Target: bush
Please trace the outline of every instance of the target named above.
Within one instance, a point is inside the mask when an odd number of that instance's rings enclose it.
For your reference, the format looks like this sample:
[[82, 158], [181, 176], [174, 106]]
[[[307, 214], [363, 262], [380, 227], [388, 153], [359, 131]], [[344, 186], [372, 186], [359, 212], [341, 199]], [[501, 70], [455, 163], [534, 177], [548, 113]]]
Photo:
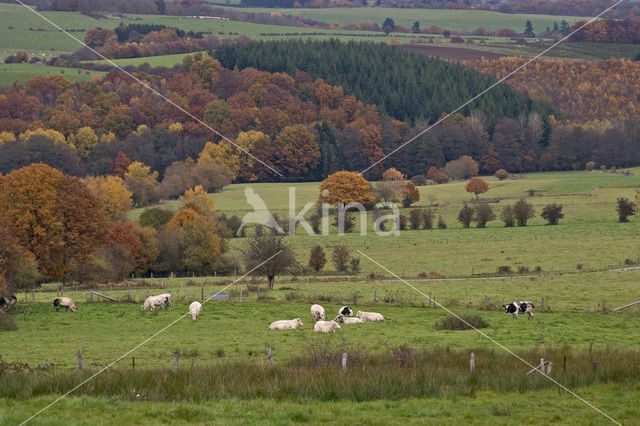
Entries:
[[422, 212], [419, 208], [415, 208], [410, 211], [409, 221], [411, 229], [415, 230], [419, 229], [422, 222]]
[[487, 223], [493, 220], [495, 220], [496, 216], [491, 206], [485, 203], [481, 203], [475, 207], [473, 219], [477, 224], [477, 228], [485, 228]]
[[346, 272], [351, 261], [351, 253], [349, 248], [345, 246], [340, 245], [333, 248], [332, 256], [332, 260], [335, 267], [338, 272]]
[[515, 217], [512, 206], [506, 205], [502, 210], [500, 214], [500, 219], [505, 223], [505, 227], [513, 227], [515, 224]]
[[509, 173], [504, 169], [500, 169], [495, 172], [494, 176], [500, 180], [503, 180], [508, 178], [509, 177]]
[[17, 330], [17, 326], [11, 315], [5, 313], [1, 311], [0, 312], [0, 330], [9, 331]]
[[458, 221], [462, 224], [463, 228], [469, 228], [474, 215], [473, 209], [471, 208], [465, 203], [464, 205], [459, 212], [458, 217]]
[[585, 170], [590, 171], [594, 170], [596, 165], [594, 161], [588, 161], [585, 166]]
[[435, 322], [435, 328], [439, 330], [470, 330], [476, 328], [487, 328], [491, 325], [478, 314], [465, 314], [457, 316], [449, 315], [443, 319]]
[[535, 212], [533, 206], [529, 203], [522, 199], [514, 204], [513, 209], [513, 213], [519, 227], [523, 227], [527, 225], [527, 221], [535, 216]]
[[422, 211], [422, 214], [423, 228], [429, 230], [433, 229], [434, 212], [429, 209], [426, 209]]
[[543, 209], [541, 216], [543, 219], [547, 220], [549, 225], [557, 225], [559, 220], [563, 218], [564, 214], [562, 211], [563, 208], [561, 204], [552, 203], [546, 205]]
[[315, 272], [320, 272], [324, 267], [326, 263], [326, 256], [324, 250], [321, 246], [317, 245], [311, 249], [310, 256], [308, 264]]
[[450, 178], [458, 180], [466, 179], [472, 177], [477, 176], [479, 172], [479, 168], [478, 163], [469, 156], [465, 155], [455, 160], [451, 161], [446, 164], [444, 171]]
[[410, 179], [412, 183], [416, 186], [422, 186], [426, 185], [427, 181], [426, 177], [423, 175], [418, 175], [414, 176]]
[[407, 228], [408, 221], [407, 216], [403, 215], [400, 215], [399, 218], [399, 229], [402, 230], [406, 230]]
[[439, 215], [438, 219], [438, 223], [437, 225], [439, 229], [446, 229], [447, 227], [446, 223], [441, 215]]
[[623, 197], [619, 197], [621, 198], [617, 198], [617, 207], [616, 207], [619, 217], [619, 222], [628, 222], [628, 216], [635, 215], [635, 204], [628, 199]]

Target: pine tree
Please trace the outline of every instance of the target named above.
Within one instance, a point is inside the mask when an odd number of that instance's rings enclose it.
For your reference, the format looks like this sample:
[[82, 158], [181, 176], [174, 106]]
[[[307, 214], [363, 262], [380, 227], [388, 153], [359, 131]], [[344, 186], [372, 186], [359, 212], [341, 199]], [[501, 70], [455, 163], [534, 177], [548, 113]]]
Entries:
[[530, 38], [536, 37], [535, 36], [535, 35], [532, 24], [530, 20], [527, 20], [525, 26], [525, 28], [524, 35]]

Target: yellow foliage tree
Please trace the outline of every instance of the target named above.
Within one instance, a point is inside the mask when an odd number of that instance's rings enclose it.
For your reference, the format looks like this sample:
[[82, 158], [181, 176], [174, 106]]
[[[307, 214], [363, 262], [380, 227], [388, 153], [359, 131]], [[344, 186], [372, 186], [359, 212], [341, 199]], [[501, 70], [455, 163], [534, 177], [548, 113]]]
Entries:
[[76, 150], [81, 157], [87, 158], [91, 152], [93, 148], [98, 142], [98, 138], [95, 132], [91, 127], [86, 126], [79, 129], [75, 136], [75, 144]]
[[44, 136], [52, 140], [57, 144], [67, 144], [67, 140], [63, 134], [55, 130], [51, 129], [46, 129], [39, 128], [34, 130], [28, 130], [24, 132], [19, 135], [19, 139], [24, 142], [28, 140], [30, 137], [39, 135]]
[[170, 124], [168, 128], [169, 132], [174, 133], [179, 133], [183, 131], [183, 125], [180, 123], [179, 122], [175, 122], [175, 123]]
[[179, 199], [183, 202], [183, 206], [197, 211], [199, 214], [208, 215], [212, 214], [214, 209], [214, 202], [201, 185], [198, 185], [193, 188], [186, 191]]
[[322, 203], [334, 204], [338, 203], [342, 203], [346, 204], [352, 202], [367, 204], [374, 201], [374, 196], [371, 191], [369, 183], [362, 175], [356, 172], [340, 171], [328, 176], [320, 185], [320, 193], [318, 201]]
[[0, 146], [6, 143], [15, 141], [16, 139], [15, 135], [13, 133], [5, 131], [1, 131], [3, 132], [0, 132]]
[[126, 212], [133, 206], [133, 193], [125, 186], [124, 182], [119, 176], [107, 176], [87, 177], [86, 182], [89, 189], [102, 203], [105, 213], [110, 220], [115, 221], [122, 221]]

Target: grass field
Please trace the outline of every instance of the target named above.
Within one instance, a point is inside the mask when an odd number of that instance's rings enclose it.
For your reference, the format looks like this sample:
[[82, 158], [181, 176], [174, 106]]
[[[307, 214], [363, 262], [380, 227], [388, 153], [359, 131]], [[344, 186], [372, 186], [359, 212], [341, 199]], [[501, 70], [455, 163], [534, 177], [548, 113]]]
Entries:
[[[174, 54], [172, 55], [162, 55], [149, 57], [117, 59], [111, 61], [120, 66], [125, 67], [131, 65], [136, 66], [147, 63], [153, 67], [163, 66], [170, 67], [178, 64], [182, 64], [183, 58], [192, 54]], [[110, 64], [110, 62], [103, 60], [97, 61], [86, 61], [91, 62], [98, 64]]]
[[38, 75], [49, 75], [60, 74], [73, 83], [88, 80], [95, 74], [104, 75], [104, 72], [89, 71], [72, 68], [57, 67], [40, 64], [23, 64], [0, 64], [0, 86], [10, 85], [17, 81], [24, 82]]

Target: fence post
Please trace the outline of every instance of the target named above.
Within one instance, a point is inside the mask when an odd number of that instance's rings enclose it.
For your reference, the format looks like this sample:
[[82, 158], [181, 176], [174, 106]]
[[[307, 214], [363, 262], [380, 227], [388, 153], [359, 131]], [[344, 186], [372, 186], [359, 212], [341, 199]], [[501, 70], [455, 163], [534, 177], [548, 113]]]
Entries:
[[378, 291], [374, 290], [374, 302], [378, 301], [377, 300], [377, 292]]
[[347, 354], [345, 351], [342, 356], [342, 369], [346, 369], [347, 363]]
[[473, 352], [472, 352], [470, 356], [470, 373], [474, 373], [475, 369], [475, 356]]
[[93, 302], [93, 290], [90, 290], [89, 293], [89, 302]]
[[606, 301], [604, 298], [602, 301], [602, 311], [605, 312], [606, 310]]
[[36, 290], [32, 289], [32, 301], [35, 302], [35, 291]]
[[548, 375], [551, 373], [553, 364], [551, 361], [548, 361], [546, 372], [547, 376]]
[[566, 353], [563, 357], [563, 373], [566, 373]]
[[268, 364], [270, 368], [272, 365], [272, 350], [270, 346], [268, 346], [267, 349]]
[[131, 301], [131, 289], [129, 286], [128, 291], [128, 300]]
[[132, 357], [132, 369], [135, 370], [135, 357]]
[[544, 360], [542, 357], [540, 360], [540, 370], [543, 374], [545, 373], [545, 369]]
[[174, 353], [173, 355], [174, 367], [174, 371], [177, 372], [178, 370], [179, 361], [179, 357], [178, 353]]
[[79, 350], [77, 355], [78, 371], [79, 372], [81, 372], [83, 369], [83, 354], [84, 348], [80, 350]]
[[541, 303], [542, 307], [542, 312], [545, 312], [545, 301], [543, 296], [542, 299]]
[[201, 300], [204, 301], [204, 287], [201, 287]]

